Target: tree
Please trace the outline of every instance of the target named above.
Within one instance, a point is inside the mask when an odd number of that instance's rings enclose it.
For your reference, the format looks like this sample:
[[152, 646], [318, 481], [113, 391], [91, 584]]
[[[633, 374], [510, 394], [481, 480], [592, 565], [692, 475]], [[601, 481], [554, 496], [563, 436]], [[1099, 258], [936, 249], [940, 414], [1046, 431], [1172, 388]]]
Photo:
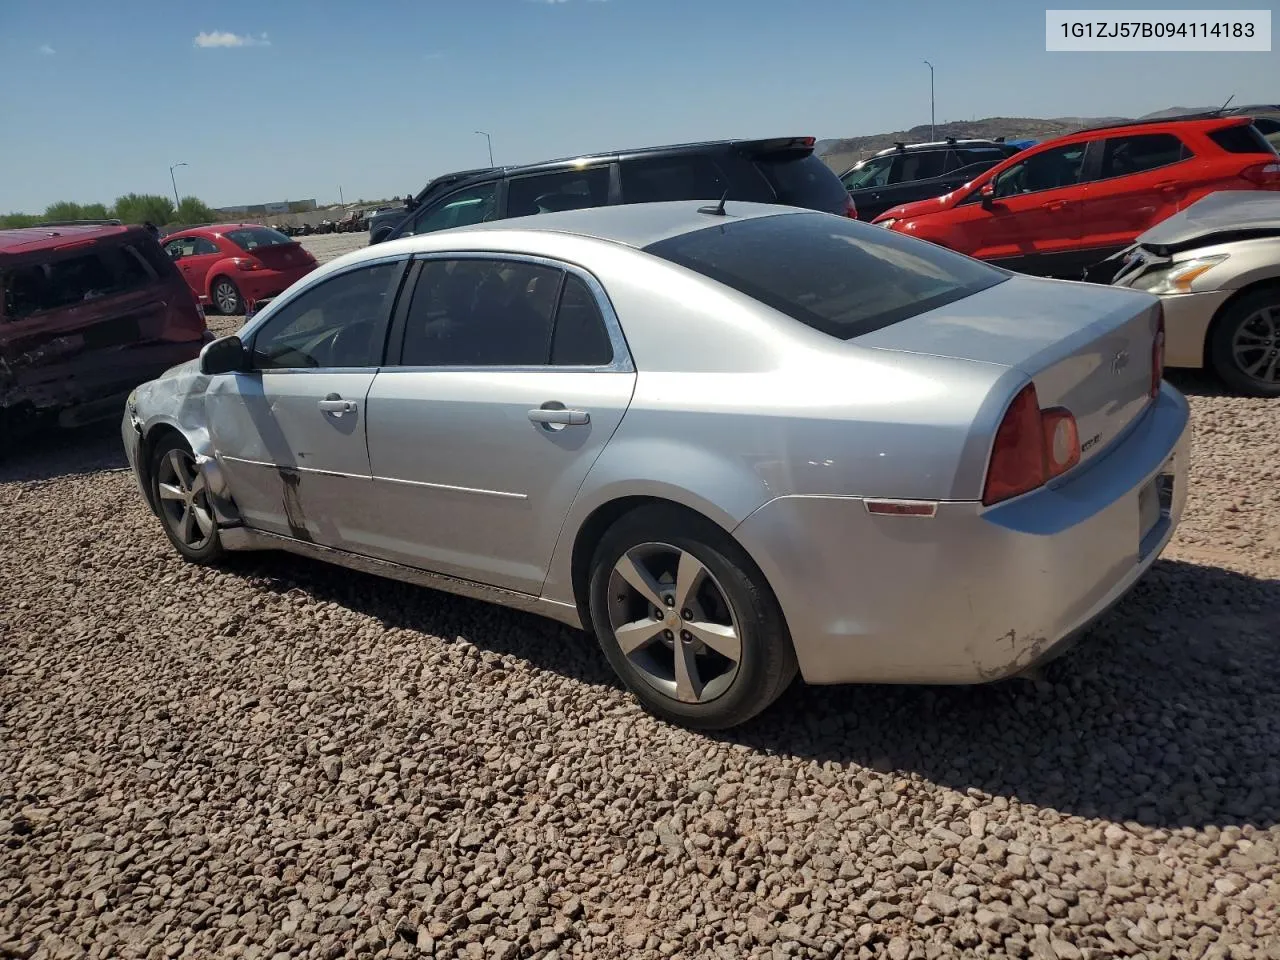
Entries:
[[204, 223], [210, 223], [218, 219], [216, 213], [202, 201], [193, 196], [183, 197], [174, 217], [178, 223], [185, 225]]
[[158, 226], [174, 222], [175, 212], [173, 202], [165, 196], [130, 193], [116, 199], [114, 206], [114, 216], [127, 224], [140, 224], [148, 221]]
[[0, 229], [13, 229], [33, 226], [43, 218], [30, 214], [14, 213], [10, 213], [5, 215], [0, 215]]

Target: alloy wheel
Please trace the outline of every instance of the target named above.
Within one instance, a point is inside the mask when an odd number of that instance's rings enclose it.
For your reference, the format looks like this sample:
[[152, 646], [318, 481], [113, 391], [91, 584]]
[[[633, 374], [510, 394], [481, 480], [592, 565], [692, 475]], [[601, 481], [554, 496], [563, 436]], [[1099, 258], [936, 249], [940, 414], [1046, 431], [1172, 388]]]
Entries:
[[1232, 338], [1232, 358], [1239, 370], [1249, 377], [1269, 386], [1280, 384], [1280, 307], [1264, 307], [1246, 318], [1237, 328]]
[[184, 450], [172, 449], [160, 462], [157, 481], [160, 504], [167, 526], [184, 545], [198, 551], [207, 544], [215, 531], [213, 515], [209, 505], [204, 477], [198, 470], [193, 456]]
[[609, 578], [609, 622], [620, 650], [642, 679], [659, 692], [682, 703], [706, 703], [726, 693], [737, 675], [742, 655], [742, 642], [738, 619], [721, 585], [707, 567], [691, 553], [666, 543], [648, 543], [631, 547], [616, 563]]
[[236, 312], [239, 306], [239, 296], [234, 286], [229, 281], [222, 281], [217, 284], [215, 291], [215, 297], [219, 309], [224, 315]]

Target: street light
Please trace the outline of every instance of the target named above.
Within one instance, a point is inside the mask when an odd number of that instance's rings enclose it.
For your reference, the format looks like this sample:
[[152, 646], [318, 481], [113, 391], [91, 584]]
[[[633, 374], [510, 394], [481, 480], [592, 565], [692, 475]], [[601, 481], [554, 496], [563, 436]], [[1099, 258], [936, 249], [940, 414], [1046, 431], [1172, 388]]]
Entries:
[[171, 175], [171, 182], [173, 186], [175, 201], [175, 213], [180, 204], [180, 202], [176, 185], [176, 179], [174, 175], [174, 170], [178, 167], [183, 167], [189, 165], [185, 162], [180, 162], [170, 166], [169, 171]]
[[478, 131], [473, 131], [478, 135], [485, 136], [488, 143], [488, 147], [490, 167], [494, 166], [491, 136], [487, 132], [476, 130]]
[[931, 141], [936, 140], [935, 123], [934, 96], [934, 67], [929, 61], [925, 60], [923, 62], [930, 68], [930, 91], [931, 113]]

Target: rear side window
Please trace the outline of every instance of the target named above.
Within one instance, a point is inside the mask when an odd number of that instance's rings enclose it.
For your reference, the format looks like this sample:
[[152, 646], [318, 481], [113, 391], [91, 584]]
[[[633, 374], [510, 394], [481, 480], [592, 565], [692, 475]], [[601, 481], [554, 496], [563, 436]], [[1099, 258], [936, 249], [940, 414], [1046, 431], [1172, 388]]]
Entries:
[[558, 269], [525, 262], [469, 258], [454, 260], [430, 260], [423, 264], [406, 321], [401, 364], [406, 366], [545, 366], [551, 346], [553, 319], [564, 273]]
[[946, 155], [944, 151], [931, 150], [929, 151], [918, 151], [901, 154], [895, 159], [889, 183], [905, 183], [942, 176]]
[[647, 252], [718, 281], [813, 328], [842, 340], [865, 334], [979, 292], [1008, 278], [1005, 272], [939, 247], [848, 219], [808, 214], [786, 214], [722, 224], [673, 237], [645, 247]]
[[979, 163], [986, 163], [993, 165], [1001, 161], [1011, 154], [994, 148], [964, 148], [955, 150], [958, 157], [958, 167], [964, 167]]
[[574, 274], [566, 274], [565, 280], [556, 317], [551, 348], [551, 365], [600, 366], [609, 364], [613, 358], [613, 351], [606, 326], [596, 298], [583, 280]]
[[507, 217], [517, 217], [607, 205], [609, 188], [609, 166], [602, 166], [583, 170], [576, 170], [516, 178], [510, 181], [508, 189]]
[[247, 252], [262, 247], [277, 246], [291, 244], [295, 242], [281, 232], [265, 227], [250, 227], [227, 232], [224, 236], [238, 247]]
[[1112, 138], [1106, 139], [1100, 175], [1101, 179], [1135, 174], [1169, 165], [1189, 158], [1193, 155], [1179, 138], [1171, 134], [1148, 134]]
[[156, 274], [130, 245], [102, 245], [89, 252], [53, 258], [46, 261], [13, 268], [4, 273], [5, 318], [13, 320], [43, 312], [68, 308], [110, 296], [124, 294], [144, 287], [156, 278]]
[[774, 190], [778, 202], [785, 205], [803, 207], [830, 212], [843, 212], [847, 198], [847, 191], [837, 176], [813, 152], [797, 156], [787, 154], [755, 158], [756, 165]]
[[1272, 146], [1259, 130], [1251, 124], [1244, 124], [1212, 132], [1208, 136], [1215, 144], [1228, 153], [1241, 154], [1274, 153]]
[[667, 157], [630, 160], [621, 162], [621, 183], [623, 203], [633, 203], [709, 199], [719, 199], [728, 187], [725, 175], [711, 158], [705, 155], [679, 155]]

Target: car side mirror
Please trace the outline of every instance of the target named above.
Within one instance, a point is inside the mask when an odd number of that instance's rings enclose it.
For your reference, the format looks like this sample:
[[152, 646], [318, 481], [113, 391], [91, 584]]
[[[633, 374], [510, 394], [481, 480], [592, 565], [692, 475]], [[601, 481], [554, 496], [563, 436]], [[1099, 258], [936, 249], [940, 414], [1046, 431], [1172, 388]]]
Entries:
[[242, 371], [248, 368], [247, 355], [244, 345], [238, 336], [232, 335], [214, 340], [204, 346], [199, 355], [200, 372], [205, 375], [214, 375]]
[[989, 182], [980, 187], [979, 194], [983, 206], [989, 206], [994, 200], [996, 196], [994, 182]]

